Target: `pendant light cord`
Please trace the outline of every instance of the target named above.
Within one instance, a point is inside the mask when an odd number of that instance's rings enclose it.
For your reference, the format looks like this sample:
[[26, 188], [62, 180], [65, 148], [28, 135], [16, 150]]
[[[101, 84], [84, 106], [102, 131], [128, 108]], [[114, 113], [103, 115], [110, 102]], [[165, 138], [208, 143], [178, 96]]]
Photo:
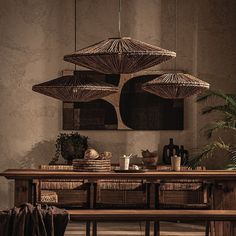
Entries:
[[[179, 0], [175, 0], [175, 50], [177, 55], [177, 34], [178, 32], [177, 25], [178, 14], [177, 3], [178, 5], [177, 1]], [[175, 72], [176, 74], [177, 64], [177, 56], [175, 59]]]
[[[74, 39], [75, 41], [74, 46], [74, 50], [76, 53], [77, 49], [77, 0], [75, 0], [74, 5], [74, 9], [75, 7], [74, 12]], [[75, 65], [75, 72], [76, 70], [76, 63]]]
[[121, 0], [119, 0], [119, 4], [118, 17], [118, 32], [120, 39], [121, 37]]

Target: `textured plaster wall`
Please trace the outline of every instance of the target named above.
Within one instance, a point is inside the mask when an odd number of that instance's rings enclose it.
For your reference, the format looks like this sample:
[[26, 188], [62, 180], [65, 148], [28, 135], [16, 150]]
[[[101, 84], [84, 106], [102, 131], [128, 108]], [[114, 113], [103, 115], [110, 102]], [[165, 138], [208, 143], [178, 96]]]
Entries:
[[[176, 10], [176, 1], [170, 0], [166, 1], [156, 0], [130, 0], [128, 1], [122, 1], [121, 8], [121, 35], [130, 37], [174, 51], [178, 50], [179, 56], [177, 60], [172, 60], [152, 68], [158, 70], [185, 70], [191, 73], [194, 71], [193, 55], [194, 33], [194, 28], [195, 20], [191, 12], [194, 11], [194, 1], [186, 1], [178, 2]], [[196, 106], [193, 105], [193, 98], [185, 100], [185, 131], [131, 131], [127, 132], [121, 131], [115, 132], [99, 131], [81, 132], [91, 137], [91, 142], [100, 143], [99, 147], [114, 151], [114, 162], [122, 153], [134, 153], [140, 155], [142, 149], [158, 150], [161, 157], [163, 145], [169, 142], [169, 138], [173, 137], [178, 144], [183, 144], [188, 148], [195, 147], [197, 143], [196, 126]], [[101, 1], [85, 0], [78, 1], [77, 18], [78, 25], [77, 30], [77, 42], [76, 47], [81, 48], [110, 37], [115, 37], [119, 36], [118, 27], [118, 12], [119, 6], [117, 0], [105, 0]], [[188, 33], [188, 38], [187, 43], [182, 41], [183, 32]], [[190, 7], [190, 12], [181, 19], [182, 11], [189, 10]], [[176, 25], [180, 25], [183, 21], [186, 27], [176, 29]], [[176, 36], [180, 40], [175, 40]], [[110, 143], [115, 143], [115, 146]]]
[[[175, 38], [176, 33], [175, 26], [175, 1], [147, 0], [130, 0], [121, 2], [121, 36], [127, 36], [171, 50], [175, 51], [176, 47]], [[158, 150], [161, 157], [163, 145], [169, 142], [169, 137], [173, 137], [178, 144], [184, 144], [188, 149], [196, 145], [196, 135], [194, 135], [194, 126], [195, 122], [190, 121], [194, 112], [188, 99], [186, 102], [185, 131], [118, 131], [114, 132], [100, 131], [88, 131], [80, 133], [88, 135], [91, 139], [92, 144], [94, 143], [101, 149], [111, 150], [114, 155], [113, 160], [117, 162], [118, 157], [124, 153], [132, 153], [140, 155], [142, 149]], [[77, 41], [76, 48], [82, 48], [107, 38], [119, 36], [118, 25], [118, 13], [119, 5], [117, 0], [105, 0], [101, 1], [85, 0], [79, 0], [77, 6]], [[158, 70], [174, 70], [175, 68], [175, 59], [152, 68]], [[190, 44], [190, 48], [184, 55], [192, 59], [192, 49]], [[184, 68], [176, 68], [177, 69], [188, 69], [192, 72], [192, 64], [188, 63]]]
[[[200, 78], [205, 78], [211, 85], [213, 89], [220, 89], [227, 93], [236, 94], [236, 80], [235, 76], [236, 70], [236, 49], [235, 45], [236, 37], [236, 1], [227, 0], [223, 2], [219, 0], [215, 1], [210, 0], [204, 1], [199, 1], [197, 12], [198, 10], [197, 41], [197, 58], [196, 62], [197, 68], [197, 72]], [[200, 115], [201, 108], [207, 104], [199, 104], [198, 109], [198, 144], [200, 145], [209, 141], [203, 137], [203, 133], [199, 131], [205, 124], [217, 118], [218, 114], [204, 116]], [[214, 160], [207, 161], [208, 168], [223, 168], [228, 161], [228, 160], [223, 153], [219, 153]], [[223, 137], [225, 142], [236, 143], [235, 134], [233, 135], [226, 131], [222, 132], [218, 132], [214, 134], [213, 139], [218, 139], [218, 136]]]
[[[29, 167], [37, 166], [41, 163], [47, 163], [54, 154], [54, 140], [61, 126], [61, 103], [45, 96], [40, 96], [31, 90], [32, 85], [44, 81], [55, 78], [60, 74], [61, 70], [70, 66], [62, 60], [64, 54], [73, 49], [72, 41], [73, 39], [73, 19], [70, 14], [73, 14], [73, 0], [53, 0], [1, 0], [0, 5], [0, 96], [1, 101], [0, 106], [0, 171], [10, 168]], [[8, 207], [13, 203], [12, 183], [0, 177], [0, 208]]]
[[[236, 84], [234, 76], [236, 68], [235, 65], [235, 48], [236, 16], [235, 12], [236, 2], [233, 0], [222, 1], [218, 0], [130, 0], [128, 1], [122, 1], [121, 22], [121, 36], [128, 36], [171, 50], [176, 51], [177, 55], [176, 59], [161, 64], [151, 69], [164, 70], [180, 70], [194, 75], [210, 83], [213, 89], [220, 89], [228, 93], [236, 93]], [[213, 119], [213, 116], [203, 116], [200, 114], [202, 105], [195, 103], [196, 97], [185, 99], [185, 127], [184, 131], [153, 131], [106, 132], [98, 131], [82, 132], [91, 138], [92, 143], [98, 144], [100, 148], [112, 150], [114, 154], [114, 162], [123, 152], [140, 154], [140, 148], [158, 149], [160, 157], [163, 145], [167, 143], [172, 136], [177, 144], [184, 144], [187, 149], [192, 149], [207, 142], [200, 131], [205, 124]], [[114, 0], [92, 1], [94, 0], [81, 0], [78, 2], [77, 17], [77, 42], [76, 47], [81, 48], [97, 42], [106, 38], [118, 36], [118, 1]], [[207, 163], [210, 168], [220, 168], [225, 160], [218, 160], [213, 163]], [[111, 145], [111, 143], [117, 143], [117, 145]]]
[[[30, 167], [36, 167], [40, 164], [47, 163], [54, 154], [54, 143], [57, 135], [61, 130], [61, 103], [55, 100], [31, 91], [32, 85], [57, 77], [62, 69], [74, 69], [73, 65], [63, 62], [63, 55], [72, 52], [74, 48], [74, 0], [0, 0], [0, 80], [0, 172], [7, 168]], [[235, 64], [236, 4], [234, 0], [218, 0], [122, 0], [122, 21], [121, 28], [122, 36], [129, 36], [177, 52], [177, 59], [159, 65], [154, 69], [167, 70], [183, 70], [211, 83], [213, 88], [220, 88], [228, 92], [236, 92], [236, 86], [234, 77], [236, 68]], [[177, 144], [183, 144], [189, 149], [195, 147], [203, 140], [199, 133], [200, 127], [211, 118], [201, 117], [199, 106], [194, 103], [194, 97], [185, 100], [185, 131], [150, 131], [146, 132], [136, 131], [84, 131], [80, 133], [89, 136], [92, 144], [96, 149], [113, 151], [114, 161], [124, 153], [135, 153], [140, 155], [140, 149], [148, 148], [152, 150], [158, 149], [160, 154], [164, 144], [168, 142], [169, 137], [174, 137]], [[77, 0], [77, 49], [109, 37], [118, 37], [118, 0]], [[10, 207], [13, 202], [13, 187], [12, 182], [0, 178], [0, 208]]]

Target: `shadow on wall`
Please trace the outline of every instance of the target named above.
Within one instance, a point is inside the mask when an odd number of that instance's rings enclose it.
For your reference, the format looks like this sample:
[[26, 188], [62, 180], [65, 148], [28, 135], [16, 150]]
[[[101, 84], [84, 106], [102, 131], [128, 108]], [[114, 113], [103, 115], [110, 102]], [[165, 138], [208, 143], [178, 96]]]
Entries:
[[1, 178], [0, 181], [0, 210], [4, 210], [8, 209], [13, 206], [14, 197], [13, 186], [14, 185], [13, 181], [9, 181], [4, 178]]
[[[8, 164], [7, 168], [38, 168], [39, 165], [44, 164], [48, 164], [50, 160], [51, 160], [55, 153], [55, 140], [52, 140], [48, 141], [42, 141], [38, 143], [35, 144], [31, 150], [26, 153], [26, 155], [17, 157], [15, 158], [17, 159], [9, 161]], [[6, 178], [1, 178], [0, 181], [0, 209], [8, 209], [14, 206], [14, 183], [11, 179], [10, 181], [5, 179]], [[20, 160], [18, 161], [15, 160]]]
[[18, 159], [20, 159], [19, 164], [20, 164], [20, 168], [37, 168], [42, 164], [48, 164], [54, 156], [55, 154], [55, 140], [52, 140], [48, 141], [42, 141], [38, 143], [36, 143], [33, 147], [26, 155], [21, 158]]

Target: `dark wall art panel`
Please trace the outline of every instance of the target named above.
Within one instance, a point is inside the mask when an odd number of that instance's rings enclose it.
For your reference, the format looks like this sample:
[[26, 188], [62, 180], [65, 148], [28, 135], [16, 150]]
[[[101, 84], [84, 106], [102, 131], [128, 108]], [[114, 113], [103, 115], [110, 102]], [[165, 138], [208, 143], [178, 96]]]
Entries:
[[102, 99], [95, 100], [88, 102], [63, 102], [63, 129], [66, 130], [142, 130], [182, 130], [184, 127], [184, 103], [183, 99], [174, 100], [172, 99], [164, 99], [149, 93], [141, 89], [142, 84], [155, 78], [161, 74], [145, 74], [140, 76], [120, 75], [106, 75], [95, 72], [88, 72], [89, 77], [99, 78], [105, 82], [120, 87], [119, 92], [111, 95]]
[[64, 102], [63, 107], [63, 129], [68, 130], [113, 130], [118, 128], [117, 116], [114, 108], [111, 104], [106, 101], [100, 99], [89, 102], [76, 102], [72, 103], [68, 102]]
[[120, 112], [123, 122], [130, 128], [136, 130], [179, 130], [183, 129], [183, 100], [164, 99], [158, 96], [152, 94], [145, 91], [141, 88], [142, 84], [151, 80], [157, 77], [156, 75], [144, 75], [146, 76], [135, 77], [130, 80], [123, 86], [120, 98]]

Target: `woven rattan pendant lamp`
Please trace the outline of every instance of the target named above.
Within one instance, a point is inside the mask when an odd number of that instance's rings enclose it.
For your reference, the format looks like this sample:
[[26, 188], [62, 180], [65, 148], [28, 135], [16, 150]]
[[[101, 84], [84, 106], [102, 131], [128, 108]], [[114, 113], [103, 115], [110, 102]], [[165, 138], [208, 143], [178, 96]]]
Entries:
[[159, 47], [148, 44], [138, 40], [132, 39], [128, 37], [121, 37], [121, 0], [119, 0], [119, 13], [118, 11], [119, 19], [118, 24], [119, 34], [119, 38], [110, 38], [97, 43], [77, 51], [69, 55], [64, 55], [64, 60], [75, 64], [81, 66], [106, 74], [122, 74], [133, 73], [156, 65], [175, 57], [176, 53]]
[[[201, 92], [207, 89], [209, 89], [210, 85], [208, 83], [201, 80], [191, 75], [182, 73], [167, 73], [169, 74], [164, 74], [151, 81], [148, 82], [142, 85], [143, 90], [147, 91], [158, 96], [169, 99], [182, 99], [193, 95]], [[175, 34], [176, 38], [175, 40], [176, 52], [177, 50], [177, 0], [176, 2], [176, 15]], [[176, 69], [176, 65], [177, 61], [175, 59], [175, 71]]]
[[118, 88], [110, 84], [97, 80], [83, 77], [79, 74], [71, 76], [65, 76], [39, 84], [33, 86], [32, 90], [39, 93], [58, 99], [64, 101], [73, 101], [86, 102], [101, 98], [116, 92], [118, 91]]
[[164, 74], [157, 78], [142, 85], [142, 87], [144, 90], [164, 98], [171, 99], [180, 99], [188, 97], [201, 92], [209, 88], [210, 85], [208, 83], [201, 80], [193, 76], [188, 74], [178, 73], [171, 73], [167, 74]]
[[[84, 70], [84, 73], [76, 73], [72, 76], [63, 76], [56, 79], [35, 85], [32, 88], [33, 91], [55, 98], [63, 101], [80, 102], [86, 102], [102, 98], [118, 91], [118, 88], [111, 84], [106, 83], [100, 80], [94, 79], [89, 77]], [[76, 49], [76, 0], [75, 1], [75, 51]], [[76, 65], [75, 70], [76, 72]]]

